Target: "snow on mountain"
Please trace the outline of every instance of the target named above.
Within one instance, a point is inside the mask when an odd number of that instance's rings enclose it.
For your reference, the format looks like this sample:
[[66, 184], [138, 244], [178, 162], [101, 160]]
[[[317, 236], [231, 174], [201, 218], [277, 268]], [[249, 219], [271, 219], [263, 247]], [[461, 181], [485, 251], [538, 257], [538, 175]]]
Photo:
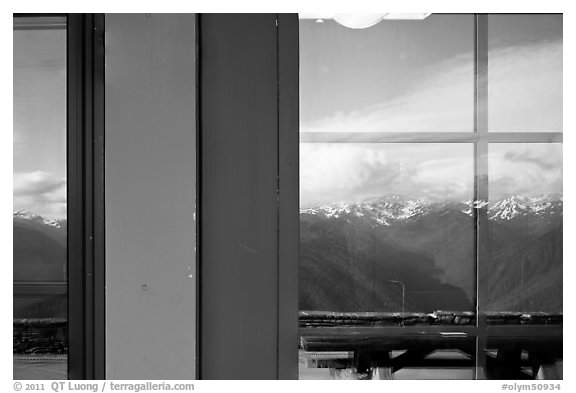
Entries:
[[465, 202], [439, 203], [428, 202], [421, 199], [412, 200], [406, 197], [397, 195], [389, 195], [384, 197], [368, 199], [358, 202], [342, 202], [310, 208], [301, 209], [302, 214], [318, 215], [326, 218], [355, 217], [363, 217], [374, 220], [380, 225], [390, 225], [395, 222], [413, 220], [435, 212], [445, 214], [449, 211], [456, 210], [473, 217], [473, 209], [480, 209], [488, 205], [488, 218], [495, 220], [510, 220], [517, 217], [529, 215], [542, 216], [548, 214], [562, 214], [562, 196], [545, 195], [529, 197], [513, 196], [499, 200], [495, 202], [477, 201], [470, 200]]
[[489, 219], [500, 220], [510, 220], [520, 216], [532, 215], [541, 216], [547, 214], [554, 214], [558, 213], [562, 214], [562, 201], [554, 198], [553, 196], [543, 195], [530, 197], [514, 196], [497, 201], [489, 206], [488, 213]]
[[374, 220], [380, 225], [389, 225], [393, 222], [410, 220], [428, 213], [429, 212], [428, 203], [422, 200], [409, 200], [408, 198], [396, 195], [392, 195], [375, 199], [371, 199], [360, 202], [347, 203], [341, 202], [312, 208], [302, 209], [300, 213], [305, 214], [320, 215], [328, 218], [351, 217], [363, 217]]
[[27, 210], [21, 210], [13, 213], [13, 218], [28, 220], [33, 222], [50, 226], [57, 228], [60, 228], [62, 224], [62, 220], [59, 220], [50, 218], [46, 218], [35, 214]]

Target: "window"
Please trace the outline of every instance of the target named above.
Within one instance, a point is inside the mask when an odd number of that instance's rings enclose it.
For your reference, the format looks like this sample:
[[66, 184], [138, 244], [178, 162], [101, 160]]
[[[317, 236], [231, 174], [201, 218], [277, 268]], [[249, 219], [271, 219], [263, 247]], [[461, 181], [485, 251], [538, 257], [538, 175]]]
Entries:
[[300, 378], [483, 379], [557, 378], [561, 376], [562, 350], [562, 15], [441, 15], [433, 14], [421, 20], [385, 19], [371, 28], [352, 30], [323, 15], [300, 16], [301, 87], [300, 148]]
[[67, 375], [68, 334], [67, 329], [67, 237], [66, 104], [66, 17], [48, 17], [26, 18], [14, 18], [14, 211], [13, 215], [14, 293], [14, 377], [18, 379], [65, 379]]
[[103, 277], [103, 133], [101, 120], [103, 113], [103, 40], [96, 39], [103, 32], [102, 18], [95, 14], [44, 15], [14, 15], [14, 96], [14, 163], [13, 248], [14, 252], [13, 329], [14, 379], [79, 379], [101, 377], [102, 345], [104, 332], [103, 303], [104, 284]]

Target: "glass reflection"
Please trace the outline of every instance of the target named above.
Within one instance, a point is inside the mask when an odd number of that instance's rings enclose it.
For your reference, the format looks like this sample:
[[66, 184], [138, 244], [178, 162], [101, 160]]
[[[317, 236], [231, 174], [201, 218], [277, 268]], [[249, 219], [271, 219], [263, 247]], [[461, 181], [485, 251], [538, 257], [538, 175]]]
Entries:
[[485, 376], [490, 379], [562, 379], [563, 267], [563, 233], [562, 144], [494, 144], [489, 147], [489, 202], [487, 210], [487, 254], [480, 269], [479, 304], [480, 312], [488, 327], [488, 333], [485, 348], [486, 357]]
[[474, 15], [443, 15], [433, 14], [422, 20], [384, 20], [368, 29], [356, 30], [347, 28], [330, 19], [300, 19], [300, 115], [302, 132], [346, 132], [459, 131], [473, 131], [474, 82]]
[[483, 298], [482, 307], [484, 311], [539, 312], [562, 313], [562, 239], [563, 227], [562, 162], [562, 144], [495, 144], [490, 146], [489, 155], [489, 204], [488, 213], [490, 238], [490, 265], [485, 267], [489, 275], [486, 279], [486, 294]]
[[14, 361], [13, 365], [14, 379], [64, 379], [67, 375], [67, 269], [66, 161], [66, 19], [62, 17], [15, 17], [13, 36], [13, 100], [14, 104], [13, 157], [13, 272], [14, 286], [13, 309]]
[[[358, 144], [352, 135], [324, 135], [316, 140], [307, 133], [305, 141], [345, 142], [301, 144], [300, 377], [304, 379], [421, 378], [562, 379], [562, 144], [493, 144], [486, 157], [482, 138], [476, 159], [470, 146], [437, 134], [430, 144], [377, 144]], [[472, 15], [433, 15], [421, 23], [384, 23], [362, 30], [349, 30], [326, 19], [300, 20], [301, 56], [301, 132], [408, 132], [392, 135], [394, 142], [421, 141], [420, 131], [469, 131], [473, 136], [474, 24]], [[562, 15], [489, 15], [488, 38], [489, 132], [562, 132]], [[407, 335], [404, 343], [395, 342], [399, 327]], [[437, 38], [448, 32], [454, 36], [444, 38], [442, 45]], [[439, 341], [449, 350], [438, 350]], [[477, 180], [475, 201], [473, 180]]]
[[[303, 368], [332, 368], [332, 378], [346, 378], [378, 373], [377, 378], [391, 378], [390, 364], [395, 355], [407, 350], [416, 364], [422, 363], [424, 368], [419, 371], [406, 367], [398, 375], [399, 379], [435, 376], [439, 378], [472, 378], [474, 343], [467, 335], [456, 338], [450, 351], [436, 353], [432, 339], [419, 347], [417, 353], [391, 330], [386, 338], [375, 330], [364, 340], [371, 342], [371, 349], [359, 358], [352, 358], [341, 351], [351, 351], [357, 344], [352, 336], [344, 337], [348, 329], [383, 326], [391, 327], [438, 324], [469, 326], [475, 325], [475, 221], [472, 210], [473, 148], [471, 144], [302, 144], [301, 150], [301, 194], [300, 231], [300, 325], [309, 328], [324, 326], [341, 327], [343, 335], [337, 344], [317, 343], [314, 337], [304, 337], [301, 355], [302, 378], [320, 377], [322, 371]], [[434, 369], [430, 364], [451, 364], [453, 371]], [[336, 352], [332, 354], [324, 353], [329, 346]], [[348, 375], [352, 367], [357, 371]], [[321, 356], [314, 351], [324, 351]]]
[[563, 96], [563, 53], [562, 44], [563, 40], [562, 29], [563, 20], [561, 14], [498, 14], [488, 16], [488, 91], [488, 109], [489, 132], [562, 132]]

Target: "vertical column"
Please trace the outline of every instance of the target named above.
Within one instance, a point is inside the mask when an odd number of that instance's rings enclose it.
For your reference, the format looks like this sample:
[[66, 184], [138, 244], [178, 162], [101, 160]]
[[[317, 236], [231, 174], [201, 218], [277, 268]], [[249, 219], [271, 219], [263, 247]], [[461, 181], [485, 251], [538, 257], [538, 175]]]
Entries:
[[279, 213], [279, 273], [278, 364], [278, 379], [298, 379], [298, 317], [299, 305], [298, 301], [299, 225], [299, 73], [299, 27], [297, 14], [278, 14], [278, 57], [279, 79], [278, 83], [279, 93]]
[[199, 21], [200, 66], [201, 191], [200, 208], [201, 287], [200, 298], [200, 379], [278, 379], [279, 269], [279, 207], [278, 190], [283, 184], [279, 177], [279, 117], [277, 16], [273, 14], [202, 14]]
[[106, 19], [106, 317], [106, 378], [112, 379], [195, 379], [196, 343], [196, 228], [195, 217], [196, 183], [196, 16], [192, 14], [107, 14]]
[[475, 55], [475, 131], [478, 135], [477, 141], [475, 145], [475, 200], [478, 205], [475, 211], [477, 237], [476, 242], [477, 253], [476, 258], [477, 267], [476, 272], [476, 309], [477, 321], [476, 360], [476, 379], [484, 379], [483, 373], [486, 363], [485, 349], [486, 345], [486, 330], [485, 319], [482, 315], [483, 311], [483, 300], [486, 294], [486, 289], [482, 286], [487, 282], [485, 277], [487, 273], [483, 268], [487, 266], [489, 233], [488, 222], [488, 198], [489, 194], [488, 185], [488, 140], [487, 136], [488, 130], [488, 16], [484, 14], [477, 14], [475, 21], [475, 42], [476, 46]]

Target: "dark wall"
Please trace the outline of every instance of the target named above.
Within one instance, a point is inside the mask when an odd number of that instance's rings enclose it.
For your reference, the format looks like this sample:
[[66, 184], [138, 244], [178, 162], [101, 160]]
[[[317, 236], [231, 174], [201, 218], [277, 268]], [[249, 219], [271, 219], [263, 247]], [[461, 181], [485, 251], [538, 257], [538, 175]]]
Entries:
[[[277, 16], [273, 14], [211, 15], [201, 15], [199, 22], [200, 56], [200, 126], [201, 135], [200, 268], [200, 378], [205, 379], [268, 379], [296, 377], [297, 355], [297, 254], [298, 187], [297, 156], [298, 143], [297, 80], [297, 20], [295, 15], [284, 25], [296, 27], [291, 34], [295, 54], [280, 70], [279, 59], [286, 50], [278, 33]], [[284, 74], [292, 74], [293, 80], [280, 83]], [[280, 278], [281, 270], [288, 283]], [[290, 358], [294, 368], [290, 369]]]

